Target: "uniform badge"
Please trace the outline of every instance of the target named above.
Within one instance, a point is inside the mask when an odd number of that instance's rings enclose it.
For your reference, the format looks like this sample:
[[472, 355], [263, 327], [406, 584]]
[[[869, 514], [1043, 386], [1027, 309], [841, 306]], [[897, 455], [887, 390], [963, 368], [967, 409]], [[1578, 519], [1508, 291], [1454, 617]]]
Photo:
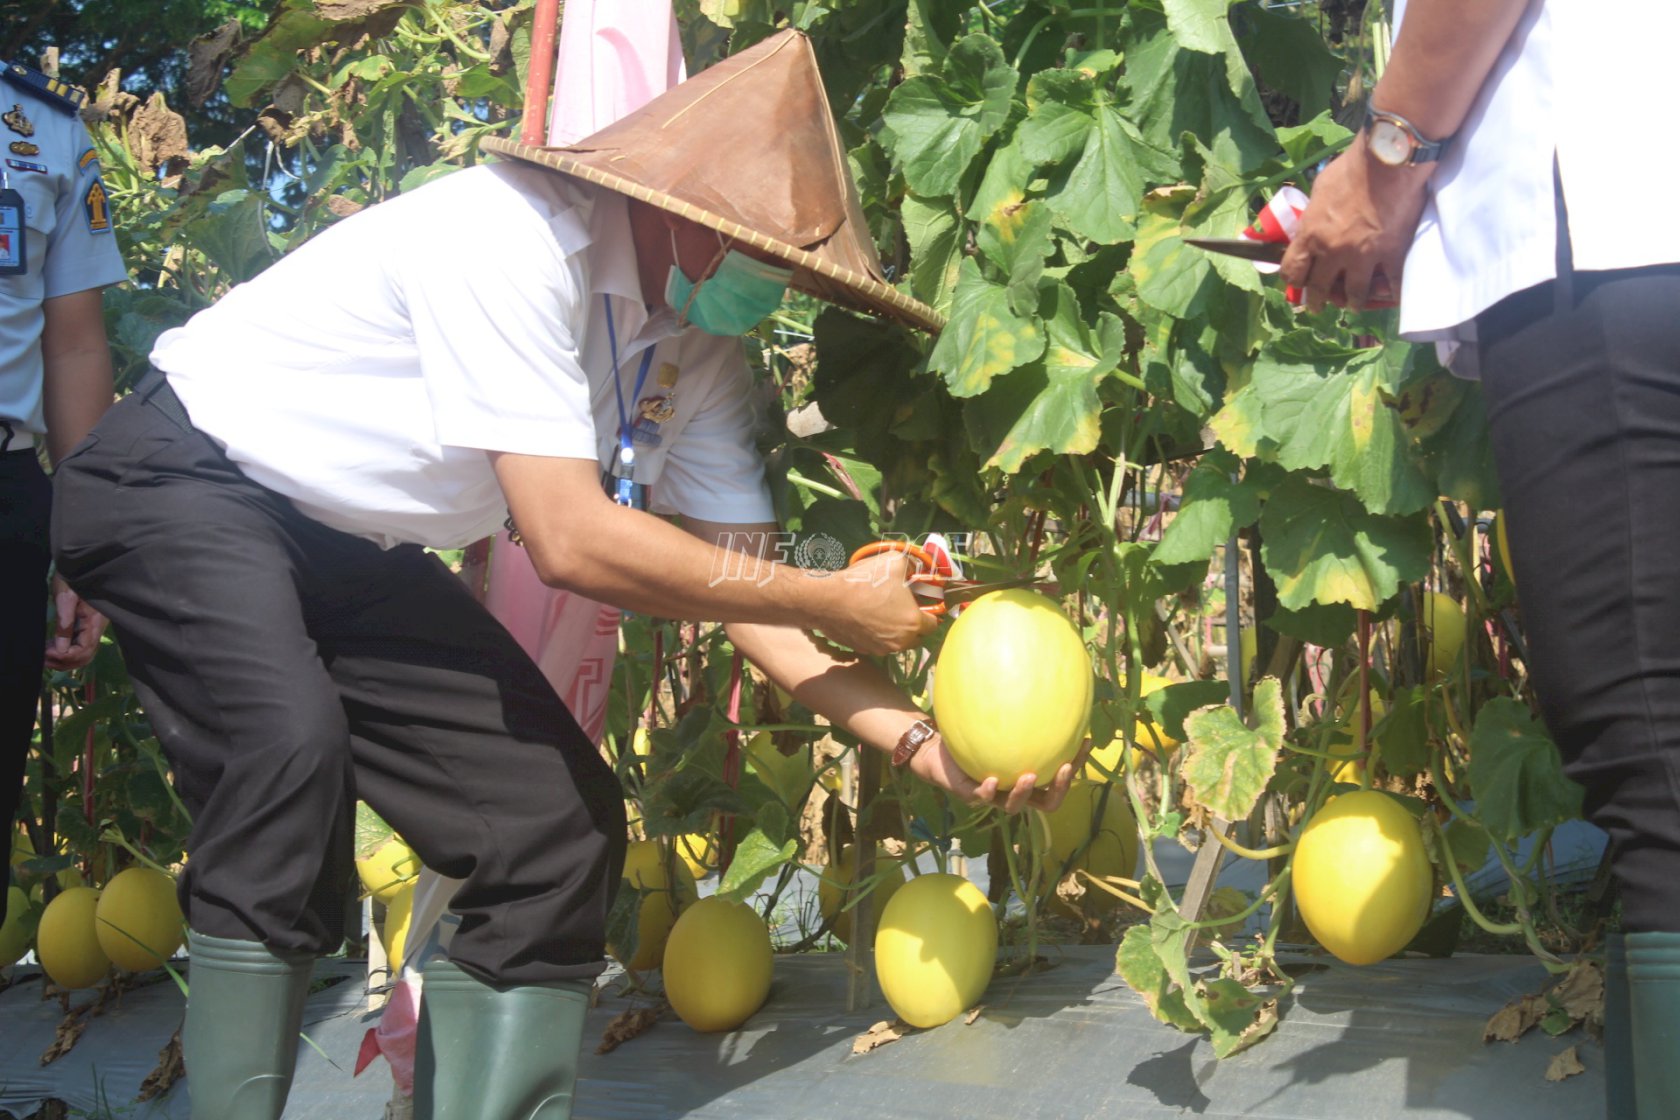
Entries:
[[49, 170], [45, 165], [24, 160], [8, 158], [5, 162], [7, 168], [14, 170], [44, 174]]
[[38, 145], [28, 141], [14, 141], [9, 144], [9, 149], [14, 155], [23, 156], [34, 156], [40, 154], [40, 149]]
[[91, 233], [104, 233], [111, 231], [111, 218], [107, 194], [100, 179], [95, 178], [86, 191], [83, 202], [88, 228]]
[[9, 111], [0, 115], [0, 119], [14, 132], [25, 137], [33, 136], [35, 129], [34, 125], [23, 113], [21, 104], [15, 102], [13, 108]]
[[78, 170], [85, 171], [89, 165], [97, 162], [98, 157], [96, 149], [90, 146], [86, 151], [82, 153], [77, 162]]
[[662, 425], [671, 419], [675, 412], [675, 404], [671, 397], [664, 395], [643, 398], [638, 404], [638, 411], [642, 419], [655, 425]]

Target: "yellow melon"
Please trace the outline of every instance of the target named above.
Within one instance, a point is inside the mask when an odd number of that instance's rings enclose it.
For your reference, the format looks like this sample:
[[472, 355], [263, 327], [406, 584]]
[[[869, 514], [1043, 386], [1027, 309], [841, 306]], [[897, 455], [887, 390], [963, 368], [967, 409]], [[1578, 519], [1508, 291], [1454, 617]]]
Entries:
[[1293, 855], [1291, 884], [1302, 918], [1316, 939], [1337, 958], [1354, 965], [1374, 963], [1397, 953], [1417, 934], [1428, 914], [1433, 875], [1416, 819], [1394, 799], [1376, 790], [1345, 793], [1330, 800], [1309, 821], [1302, 831]]
[[707, 1032], [731, 1030], [741, 1025], [762, 1006], [770, 990], [773, 968], [773, 952], [769, 932], [760, 916], [748, 905], [712, 896], [694, 903], [676, 920], [665, 947], [663, 973], [666, 996], [677, 1015], [694, 1030]]
[[87, 988], [97, 984], [109, 971], [111, 963], [100, 944], [95, 921], [99, 892], [90, 887], [75, 887], [60, 893], [46, 907], [42, 914], [37, 932], [37, 957], [49, 977], [61, 987], [69, 989]]
[[997, 920], [984, 894], [970, 881], [952, 874], [930, 874], [917, 877], [898, 890], [883, 911], [875, 942], [877, 979], [885, 997], [897, 1015], [915, 1027], [934, 1027], [954, 1019], [978, 1001], [988, 985], [994, 967], [998, 941]]
[[1425, 651], [1426, 670], [1432, 678], [1451, 674], [1458, 663], [1467, 637], [1467, 621], [1465, 611], [1455, 599], [1441, 592], [1425, 591], [1421, 601], [1421, 613], [1427, 644]]
[[995, 776], [1006, 790], [1023, 774], [1035, 774], [1040, 784], [1049, 784], [1059, 768], [1077, 753], [1090, 719], [1093, 682], [1090, 658], [1079, 632], [1051, 599], [1029, 590], [1007, 590], [984, 595], [963, 611], [944, 641], [933, 679], [933, 709], [946, 746], [962, 770], [977, 780]]
[[364, 888], [377, 902], [389, 907], [401, 887], [416, 880], [422, 864], [412, 849], [399, 837], [393, 837], [368, 856], [356, 860], [357, 871]]
[[184, 940], [183, 916], [177, 899], [177, 883], [169, 875], [148, 867], [134, 866], [117, 873], [100, 893], [95, 912], [96, 931], [99, 945], [113, 964], [128, 971], [137, 972], [157, 967], [172, 956]]
[[410, 882], [399, 887], [386, 909], [381, 935], [390, 969], [394, 974], [401, 969], [408, 946], [407, 940], [411, 925], [416, 883]]
[[719, 854], [715, 840], [706, 834], [695, 833], [678, 837], [674, 843], [678, 857], [697, 881], [704, 878], [708, 873], [717, 867]]

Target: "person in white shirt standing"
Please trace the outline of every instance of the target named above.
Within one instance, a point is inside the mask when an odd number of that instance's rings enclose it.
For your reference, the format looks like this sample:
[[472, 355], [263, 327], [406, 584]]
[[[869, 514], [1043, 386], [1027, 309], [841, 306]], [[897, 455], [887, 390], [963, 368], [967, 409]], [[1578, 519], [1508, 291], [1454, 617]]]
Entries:
[[1610, 1120], [1669, 1120], [1680, 1115], [1680, 763], [1680, 370], [1680, 229], [1659, 205], [1680, 175], [1680, 149], [1666, 141], [1642, 107], [1661, 102], [1680, 29], [1680, 7], [1667, 0], [1486, 0], [1412, 0], [1404, 5], [1389, 67], [1372, 93], [1367, 126], [1348, 151], [1323, 171], [1281, 272], [1312, 308], [1400, 295], [1402, 335], [1441, 344], [1455, 372], [1482, 379], [1538, 697], [1569, 774], [1586, 788], [1585, 813], [1610, 835], [1626, 933], [1609, 944], [1606, 1001], [1607, 1094]]
[[[886, 283], [862, 218], [808, 40], [790, 30], [715, 66], [591, 137], [562, 149], [486, 143], [514, 160], [461, 171], [343, 221], [156, 343], [151, 379], [119, 404], [60, 468], [53, 549], [70, 583], [107, 614], [195, 822], [181, 888], [190, 934], [190, 993], [183, 1045], [195, 1120], [278, 1118], [287, 1096], [312, 957], [339, 945], [354, 801], [365, 798], [437, 873], [460, 880], [450, 958], [426, 967], [416, 1068], [415, 1115], [423, 1120], [522, 1120], [570, 1116], [576, 1052], [626, 844], [623, 791], [535, 664], [426, 546], [460, 547], [511, 521], [544, 581], [635, 612], [728, 623], [731, 640], [780, 684], [919, 776], [974, 802], [1054, 808], [1075, 766], [1004, 789], [962, 774], [915, 706], [870, 662], [836, 660], [809, 630], [872, 655], [910, 648], [930, 629], [896, 558], [873, 560], [828, 579], [776, 563], [749, 579], [717, 578], [741, 566], [719, 547], [769, 539], [775, 527], [752, 437], [740, 336], [777, 307], [787, 287], [934, 331], [940, 318]], [[646, 511], [682, 514], [679, 530]]]

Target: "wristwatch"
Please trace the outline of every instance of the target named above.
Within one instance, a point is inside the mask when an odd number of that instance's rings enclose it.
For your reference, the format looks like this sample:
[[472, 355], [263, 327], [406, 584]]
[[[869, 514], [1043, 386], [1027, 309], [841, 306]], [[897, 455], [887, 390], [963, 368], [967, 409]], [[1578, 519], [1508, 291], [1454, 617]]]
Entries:
[[1440, 158], [1451, 137], [1436, 141], [1426, 140], [1409, 121], [1399, 115], [1374, 109], [1367, 105], [1364, 129], [1369, 153], [1380, 163], [1394, 168], [1432, 162]]
[[917, 721], [905, 731], [896, 744], [892, 758], [892, 766], [897, 767], [906, 766], [918, 751], [928, 742], [937, 736], [937, 731], [931, 720], [924, 719]]

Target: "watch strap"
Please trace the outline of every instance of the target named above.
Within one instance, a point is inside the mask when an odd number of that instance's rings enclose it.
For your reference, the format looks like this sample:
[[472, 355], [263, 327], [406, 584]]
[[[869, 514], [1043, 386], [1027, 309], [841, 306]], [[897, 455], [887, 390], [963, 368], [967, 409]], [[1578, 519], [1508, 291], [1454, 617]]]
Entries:
[[937, 735], [937, 730], [931, 719], [922, 719], [917, 721], [901, 735], [893, 751], [892, 762], [893, 767], [905, 767], [919, 750]]

